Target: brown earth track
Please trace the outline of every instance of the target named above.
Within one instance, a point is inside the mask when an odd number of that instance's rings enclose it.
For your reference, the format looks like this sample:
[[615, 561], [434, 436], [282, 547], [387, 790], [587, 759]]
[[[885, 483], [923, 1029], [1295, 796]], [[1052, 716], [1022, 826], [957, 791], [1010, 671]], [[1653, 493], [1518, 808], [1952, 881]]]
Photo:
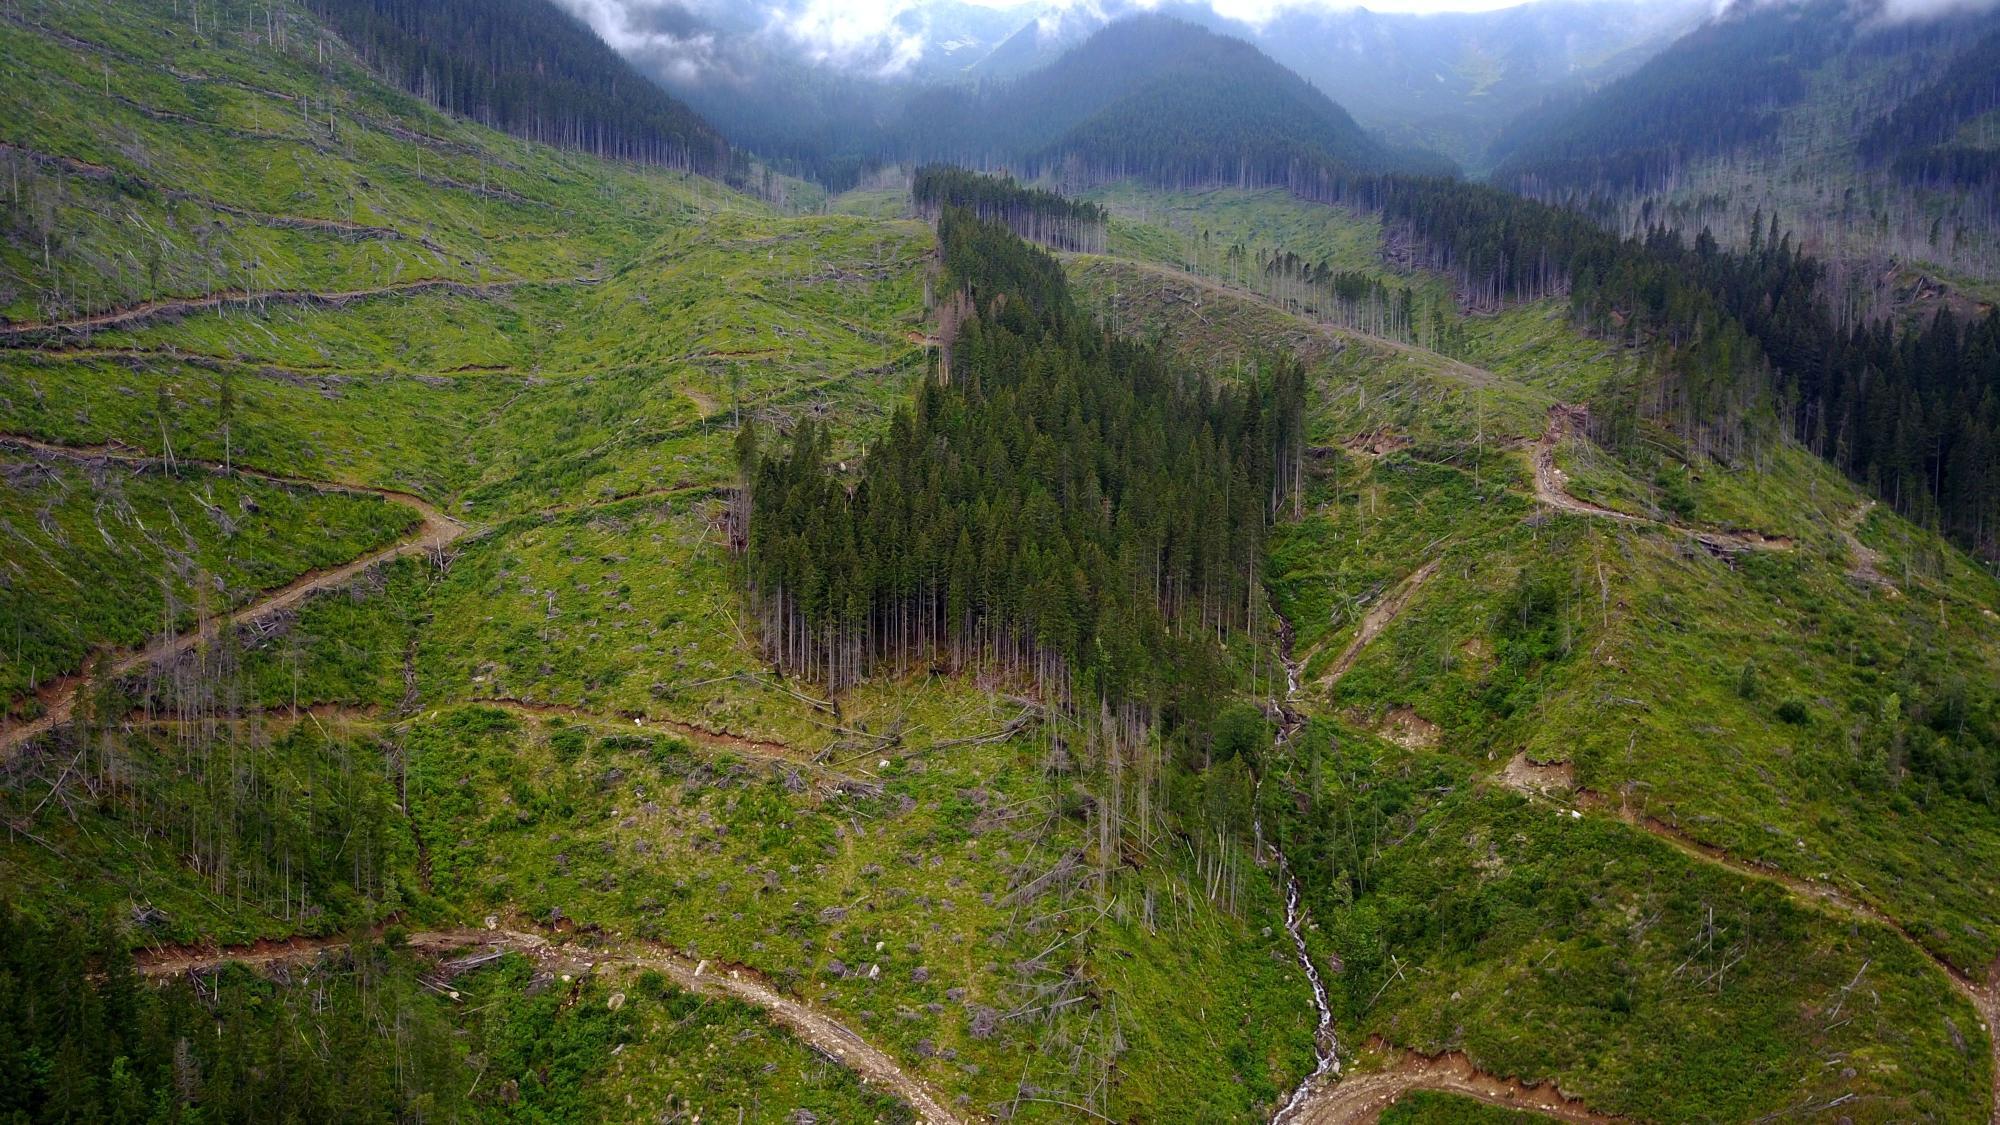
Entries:
[[[213, 639], [222, 628], [253, 622], [297, 604], [314, 591], [340, 586], [373, 566], [405, 555], [441, 549], [464, 534], [467, 527], [413, 494], [380, 488], [299, 479], [255, 470], [229, 469], [212, 462], [183, 460], [176, 463], [322, 492], [369, 495], [410, 508], [422, 518], [415, 532], [396, 544], [369, 553], [346, 564], [311, 571], [239, 609], [174, 636], [162, 638], [143, 647], [94, 658], [84, 670], [48, 683], [40, 693], [45, 712], [36, 719], [0, 728], [0, 763], [10, 758], [25, 744], [71, 721], [77, 699], [96, 675], [122, 675], [168, 658]], [[0, 446], [21, 449], [42, 456], [91, 463], [121, 463], [141, 469], [164, 468], [165, 460], [109, 447], [69, 447], [16, 436], [0, 434]]]
[[0, 325], [0, 345], [18, 346], [20, 342], [36, 343], [46, 339], [85, 336], [93, 332], [131, 326], [190, 313], [266, 304], [294, 304], [334, 308], [359, 300], [436, 291], [481, 297], [527, 285], [552, 283], [521, 279], [475, 283], [439, 278], [429, 278], [379, 287], [329, 292], [298, 290], [225, 290], [196, 297], [155, 300], [92, 316], [56, 321], [31, 321]]
[[123, 347], [102, 347], [81, 343], [19, 348], [14, 354], [27, 359], [57, 362], [71, 362], [93, 360], [117, 360], [135, 364], [174, 363], [214, 370], [232, 368], [263, 372], [301, 379], [319, 379], [343, 377], [355, 374], [354, 370], [327, 365], [315, 366], [276, 363], [182, 350], [171, 345], [159, 348]]
[[1866, 501], [1839, 523], [1839, 530], [1849, 549], [1853, 562], [1849, 573], [1856, 581], [1879, 588], [1892, 597], [1900, 596], [1901, 591], [1880, 569], [1881, 554], [1863, 543], [1857, 533], [1877, 502], [1871, 499]]
[[1331, 687], [1347, 673], [1358, 659], [1363, 649], [1403, 612], [1419, 588], [1436, 573], [1441, 560], [1433, 560], [1408, 576], [1388, 595], [1366, 613], [1356, 634], [1319, 682], [1324, 687]]
[[1587, 408], [1573, 405], [1558, 405], [1550, 409], [1548, 426], [1533, 448], [1534, 483], [1536, 498], [1545, 505], [1569, 513], [1613, 520], [1633, 525], [1665, 528], [1691, 537], [1712, 553], [1724, 556], [1755, 550], [1790, 550], [1794, 545], [1792, 539], [1753, 532], [1725, 531], [1697, 528], [1622, 512], [1576, 498], [1567, 491], [1566, 475], [1554, 463], [1554, 452], [1564, 439], [1578, 433], [1587, 417]]
[[248, 359], [180, 349], [171, 345], [158, 348], [128, 347], [100, 347], [82, 343], [57, 343], [16, 348], [10, 354], [29, 360], [56, 363], [96, 360], [119, 361], [142, 367], [154, 364], [178, 364], [211, 371], [238, 370], [261, 376], [297, 382], [322, 382], [368, 379], [373, 380], [404, 379], [431, 382], [465, 376], [479, 376], [528, 382], [538, 379], [538, 374], [511, 365], [471, 364], [436, 371], [386, 369], [379, 366], [350, 367], [277, 362], [267, 359]]
[[200, 205], [215, 211], [247, 219], [260, 225], [278, 228], [323, 231], [354, 240], [380, 239], [410, 242], [438, 254], [451, 254], [448, 249], [425, 236], [413, 234], [390, 227], [361, 224], [346, 220], [277, 214], [239, 207], [205, 197], [177, 191], [163, 190], [162, 195]]
[[844, 772], [812, 760], [811, 756], [785, 743], [718, 730], [678, 720], [629, 711], [609, 713], [567, 705], [504, 697], [467, 699], [464, 704], [490, 707], [530, 716], [558, 716], [575, 720], [616, 726], [625, 730], [650, 730], [674, 734], [712, 749], [797, 768], [820, 777], [824, 788], [872, 787], [875, 783], [865, 778]]
[[332, 702], [312, 702], [295, 705], [287, 704], [242, 709], [231, 715], [205, 716], [198, 719], [186, 719], [171, 715], [149, 714], [142, 708], [134, 708], [119, 721], [126, 727], [152, 727], [171, 728], [195, 725], [264, 722], [315, 722], [322, 720], [338, 723], [357, 723], [372, 724], [384, 722], [382, 707], [375, 704], [355, 704]]
[[1580, 1101], [1563, 1094], [1555, 1083], [1529, 1084], [1480, 1071], [1464, 1054], [1455, 1052], [1433, 1057], [1418, 1053], [1397, 1051], [1379, 1042], [1374, 1046], [1394, 1052], [1394, 1061], [1385, 1069], [1353, 1075], [1319, 1087], [1291, 1121], [1299, 1125], [1350, 1125], [1373, 1122], [1404, 1094], [1418, 1090], [1452, 1093], [1495, 1106], [1538, 1113], [1562, 1121], [1599, 1125], [1624, 1120], [1590, 1110]]
[[[509, 698], [477, 698], [446, 702], [417, 710], [432, 711], [461, 706], [487, 707], [538, 720], [553, 717], [625, 732], [634, 730], [670, 733], [710, 750], [795, 768], [816, 777], [822, 791], [874, 787], [875, 781], [811, 760], [811, 756], [785, 743], [749, 737], [673, 719], [649, 716], [639, 712], [601, 712], [579, 707]], [[296, 706], [284, 705], [246, 710], [229, 717], [200, 719], [200, 723], [325, 721], [393, 726], [403, 726], [413, 714], [387, 715], [379, 706], [321, 702]], [[133, 711], [120, 720], [127, 727], [173, 728], [194, 721]]]
[[[441, 956], [461, 950], [513, 951], [530, 956], [549, 972], [580, 975], [606, 969], [652, 970], [666, 974], [682, 989], [708, 996], [730, 998], [755, 1006], [816, 1050], [852, 1070], [863, 1082], [887, 1090], [915, 1109], [919, 1120], [934, 1125], [954, 1125], [962, 1119], [947, 1109], [944, 1096], [830, 1014], [779, 992], [752, 970], [692, 960], [665, 946], [632, 942], [603, 946], [586, 946], [498, 928], [430, 931], [409, 935], [405, 946], [427, 956]], [[346, 938], [296, 938], [232, 948], [173, 948], [140, 952], [135, 958], [140, 973], [160, 977], [208, 971], [233, 961], [261, 968], [306, 962], [349, 944]]]

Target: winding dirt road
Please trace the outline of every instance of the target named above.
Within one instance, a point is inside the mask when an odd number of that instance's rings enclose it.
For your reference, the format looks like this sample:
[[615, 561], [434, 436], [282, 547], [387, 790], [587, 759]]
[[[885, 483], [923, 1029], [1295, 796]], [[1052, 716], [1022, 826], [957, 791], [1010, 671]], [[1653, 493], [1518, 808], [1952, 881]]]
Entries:
[[1478, 1069], [1461, 1052], [1432, 1057], [1410, 1052], [1396, 1052], [1395, 1060], [1385, 1069], [1356, 1075], [1319, 1087], [1291, 1121], [1299, 1125], [1351, 1125], [1376, 1121], [1385, 1109], [1408, 1092], [1429, 1091], [1456, 1094], [1495, 1106], [1538, 1113], [1560, 1121], [1608, 1125], [1621, 1119], [1594, 1112], [1561, 1092], [1553, 1083], [1533, 1085], [1494, 1076]]
[[[1562, 440], [1579, 430], [1587, 415], [1581, 407], [1559, 406], [1550, 409], [1548, 426], [1533, 449], [1534, 485], [1537, 500], [1552, 508], [1578, 515], [1607, 519], [1632, 525], [1661, 527], [1687, 535], [1720, 557], [1752, 550], [1789, 550], [1794, 545], [1790, 539], [1751, 532], [1718, 531], [1659, 521], [1611, 509], [1575, 497], [1567, 491], [1565, 474], [1555, 465], [1554, 452]], [[1435, 574], [1440, 560], [1434, 560], [1415, 571], [1365, 614], [1359, 629], [1330, 668], [1318, 681], [1321, 687], [1332, 687], [1350, 670], [1365, 647], [1405, 610], [1416, 591]]]
[[[122, 676], [212, 640], [221, 629], [254, 622], [295, 605], [313, 592], [343, 585], [369, 568], [402, 556], [441, 549], [465, 533], [466, 527], [415, 495], [392, 490], [299, 479], [255, 470], [229, 469], [213, 462], [181, 460], [177, 464], [323, 492], [374, 496], [412, 509], [422, 518], [415, 532], [396, 544], [371, 552], [344, 565], [311, 571], [239, 609], [174, 636], [161, 638], [145, 646], [95, 659], [82, 671], [50, 682], [38, 693], [45, 710], [37, 719], [0, 728], [0, 763], [9, 759], [26, 743], [72, 720], [78, 696], [87, 689], [94, 675]], [[108, 447], [68, 447], [15, 436], [0, 436], [0, 447], [23, 450], [36, 455], [84, 463], [119, 463], [143, 470], [164, 468], [163, 459]]]
[[[409, 935], [406, 946], [426, 956], [442, 957], [460, 951], [518, 952], [532, 957], [547, 971], [575, 976], [607, 969], [654, 970], [671, 978], [680, 988], [707, 996], [732, 998], [759, 1008], [807, 1044], [853, 1071], [863, 1082], [886, 1090], [910, 1105], [927, 1125], [957, 1125], [962, 1119], [947, 1109], [945, 1097], [923, 1080], [903, 1070], [894, 1059], [829, 1014], [778, 992], [749, 969], [725, 966], [711, 967], [663, 946], [634, 943], [595, 947], [559, 942], [538, 935], [495, 928], [430, 931]], [[161, 977], [211, 970], [230, 960], [259, 968], [307, 962], [350, 943], [344, 937], [264, 942], [244, 947], [207, 950], [170, 949], [136, 954], [137, 969], [146, 976]]]
[[1554, 463], [1555, 450], [1565, 438], [1580, 434], [1588, 418], [1587, 408], [1574, 405], [1558, 405], [1550, 409], [1547, 427], [1533, 449], [1534, 483], [1536, 498], [1549, 507], [1574, 514], [1613, 520], [1636, 526], [1660, 527], [1690, 536], [1715, 555], [1724, 556], [1755, 550], [1790, 550], [1794, 545], [1792, 539], [1753, 532], [1721, 531], [1691, 527], [1677, 522], [1657, 520], [1622, 512], [1579, 499], [1568, 492], [1566, 475]]
[[[1783, 871], [1744, 861], [1717, 847], [1703, 843], [1655, 817], [1641, 815], [1622, 805], [1615, 811], [1620, 819], [1665, 841], [1689, 856], [1720, 866], [1742, 876], [1777, 882], [1798, 897], [1894, 930], [1941, 971], [1977, 1011], [1988, 1032], [1992, 1064], [1992, 1104], [1989, 1123], [2000, 1125], [2000, 961], [1989, 970], [1986, 982], [1974, 980], [1925, 946], [1906, 926], [1876, 906], [1855, 898], [1833, 884], [1801, 878]], [[1577, 802], [1586, 807], [1609, 807], [1609, 802], [1592, 791], [1578, 790]]]
[[675, 734], [710, 749], [797, 769], [816, 778], [816, 787], [824, 791], [870, 787], [880, 784], [821, 763], [786, 743], [718, 730], [671, 718], [652, 716], [640, 712], [624, 711], [609, 714], [567, 705], [505, 697], [464, 699], [463, 705], [489, 707], [536, 718], [553, 716], [629, 732], [634, 729]]

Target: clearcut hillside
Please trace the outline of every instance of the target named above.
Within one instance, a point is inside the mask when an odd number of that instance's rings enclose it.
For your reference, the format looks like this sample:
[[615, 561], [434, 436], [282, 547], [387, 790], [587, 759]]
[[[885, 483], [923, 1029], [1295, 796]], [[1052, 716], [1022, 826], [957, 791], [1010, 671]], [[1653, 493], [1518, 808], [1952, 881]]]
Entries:
[[[935, 230], [882, 190], [791, 214], [703, 178], [538, 146], [439, 112], [384, 81], [296, 5], [28, 0], [0, 16], [6, 68], [42, 76], [0, 91], [8, 184], [0, 275], [0, 690], [0, 1019], [0, 1111], [33, 1120], [142, 1118], [158, 1107], [222, 1119], [671, 1120], [1270, 1120], [1331, 1049], [1342, 1065], [1305, 1085], [1297, 1121], [1439, 1121], [1497, 1119], [1492, 1102], [1575, 1120], [1983, 1120], [1991, 1113], [1994, 799], [1999, 592], [1991, 575], [1783, 442], [1718, 463], [1663, 426], [1603, 444], [1576, 405], [1643, 385], [1657, 355], [1593, 339], [1553, 300], [1465, 314], [1448, 278], [1400, 266], [1377, 219], [1272, 193], [1107, 186], [1108, 255], [1070, 255], [1046, 278], [1107, 332], [1153, 343], [1192, 383], [1253, 388], [1290, 360], [1306, 375], [1303, 487], [1273, 516], [1246, 603], [1197, 700], [1169, 700], [1143, 775], [1098, 750], [1103, 717], [1021, 675], [919, 659], [843, 687], [777, 674], [743, 585], [740, 438], [825, 434], [829, 483], [859, 492], [868, 456], [938, 373], [951, 293]], [[979, 235], [996, 259], [1038, 261], [997, 228]], [[1018, 299], [993, 319], [1032, 328]]]
[[[1113, 256], [1070, 256], [1069, 270], [1105, 323], [1215, 361], [1249, 363], [1272, 347], [1303, 357], [1312, 373], [1314, 486], [1302, 515], [1271, 546], [1272, 604], [1291, 624], [1301, 680], [1297, 709], [1312, 717], [1271, 817], [1319, 918], [1347, 1042], [1465, 1056], [1491, 1074], [1555, 1081], [1590, 1110], [1661, 1120], [1757, 1116], [1756, 1082], [1735, 1067], [1767, 1051], [1770, 1098], [1810, 1107], [1862, 1092], [1861, 1054], [1930, 1036], [1939, 1053], [1872, 1073], [1921, 1073], [1914, 1112], [1954, 1074], [1980, 1106], [1990, 1065], [1970, 1051], [1972, 1009], [1932, 1008], [1896, 1032], [1881, 1024], [1845, 1049], [1825, 1037], [1852, 974], [1896, 973], [1914, 997], [1954, 988], [1986, 1012], [1998, 943], [1980, 856], [2000, 839], [1989, 787], [2000, 584], [1962, 553], [1883, 511], [1805, 451], [1782, 443], [1741, 464], [1716, 463], [1657, 427], [1639, 459], [1597, 445], [1576, 406], [1643, 379], [1648, 358], [1579, 334], [1561, 302], [1517, 304], [1494, 316], [1442, 315], [1441, 348], [1351, 328], [1369, 312], [1292, 278], [1285, 254], [1372, 276], [1423, 301], [1437, 282], [1391, 265], [1369, 220], [1267, 191], [1162, 192], [1129, 186], [1110, 193]], [[1821, 1087], [1835, 1055], [1856, 1073]], [[1712, 1021], [1735, 1029], [1725, 1044], [1698, 1030]]]
[[[926, 373], [932, 231], [916, 221], [785, 214], [703, 178], [545, 149], [437, 112], [370, 74], [329, 30], [288, 7], [186, 4], [107, 2], [18, 6], [0, 24], [8, 70], [43, 76], [6, 90], [7, 201], [0, 393], [4, 458], [6, 690], [0, 878], [8, 940], [9, 1064], [61, 1056], [5, 1095], [31, 1117], [111, 1117], [127, 1099], [202, 1107], [224, 1118], [412, 1116], [597, 1120], [627, 1112], [896, 1121], [917, 1105], [1058, 1121], [1083, 1111], [1155, 1118], [1180, 1105], [1229, 1120], [1259, 1116], [1313, 1066], [1313, 1003], [1284, 931], [1281, 892], [1236, 834], [1160, 837], [1106, 884], [1090, 855], [1098, 774], [1065, 753], [1058, 717], [997, 687], [917, 669], [825, 700], [820, 686], [773, 677], [742, 611], [726, 525], [738, 425], [780, 434], [812, 419], [856, 450]], [[48, 1015], [52, 995], [94, 996], [86, 1020]], [[189, 1025], [222, 1026], [224, 1036], [177, 1047]]]

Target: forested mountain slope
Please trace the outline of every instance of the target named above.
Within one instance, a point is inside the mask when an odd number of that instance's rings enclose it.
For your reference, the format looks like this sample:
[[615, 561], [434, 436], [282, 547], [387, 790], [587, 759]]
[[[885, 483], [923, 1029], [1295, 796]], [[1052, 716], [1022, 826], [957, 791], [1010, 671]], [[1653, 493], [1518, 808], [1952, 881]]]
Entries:
[[717, 72], [699, 85], [676, 84], [760, 150], [798, 173], [845, 189], [875, 166], [940, 161], [1034, 173], [1064, 165], [1107, 177], [1202, 161], [1201, 176], [1264, 177], [1289, 164], [1331, 162], [1348, 169], [1448, 171], [1449, 162], [1427, 153], [1394, 149], [1377, 140], [1318, 89], [1247, 42], [1165, 15], [1138, 14], [1115, 21], [1034, 70], [977, 84], [890, 82], [761, 54], [739, 61], [751, 77]]
[[435, 106], [528, 139], [611, 158], [680, 167], [715, 175], [728, 164], [729, 146], [712, 127], [642, 77], [583, 24], [546, 0], [313, 0], [308, 6], [351, 45], [367, 65]]
[[969, 94], [946, 87], [911, 104], [904, 114], [904, 147], [922, 157], [984, 164], [1024, 162], [1033, 167], [1071, 160], [1109, 175], [1135, 173], [1174, 161], [1209, 160], [1204, 176], [1227, 174], [1244, 166], [1282, 165], [1291, 160], [1321, 158], [1358, 171], [1386, 168], [1403, 160], [1366, 135], [1343, 108], [1249, 44], [1166, 16], [1134, 16], [1114, 22], [1047, 66], [1023, 76], [990, 93]]
[[1327, 92], [1366, 124], [1400, 144], [1442, 152], [1468, 168], [1489, 167], [1486, 148], [1500, 128], [1522, 112], [1552, 98], [1584, 92], [1631, 71], [1708, 13], [1707, 6], [1669, 2], [1634, 5], [1576, 0], [1551, 0], [1490, 11], [1407, 13], [1302, 6], [1286, 10], [1259, 28], [1253, 42]]
[[699, 3], [639, 9], [577, 5], [641, 67], [748, 146], [768, 155], [825, 149], [829, 136], [857, 137], [876, 127], [902, 99], [934, 85], [992, 88], [1047, 67], [1112, 23], [1151, 15], [1169, 17], [1247, 42], [1310, 82], [1394, 146], [1439, 152], [1469, 168], [1484, 168], [1485, 148], [1500, 125], [1556, 95], [1581, 94], [1629, 71], [1712, 12], [1712, 5], [1685, 0], [1637, 5], [1616, 0], [1548, 0], [1485, 11], [1419, 13], [1310, 5], [1278, 5], [1265, 10], [1203, 0], [1105, 0], [1097, 3], [990, 8], [942, 0], [911, 0], [869, 49], [823, 52], [774, 30], [753, 7]]
[[1528, 121], [1497, 147], [1504, 162], [1497, 176], [1529, 186], [1642, 189], [1665, 180], [1694, 161], [1772, 140], [1779, 124], [1778, 111], [1806, 97], [1806, 75], [1849, 45], [1857, 30], [1845, 0], [1823, 0], [1815, 3], [1740, 6], [1688, 34], [1637, 70], [1571, 110]]
[[1637, 71], [1587, 98], [1525, 115], [1495, 144], [1496, 182], [1528, 195], [1581, 208], [1626, 232], [1665, 222], [1691, 238], [1706, 227], [1726, 243], [1739, 246], [1750, 236], [1751, 217], [1772, 218], [1815, 254], [1836, 264], [1840, 301], [1866, 315], [1879, 313], [1927, 286], [1914, 277], [1926, 273], [1990, 302], [2000, 263], [1995, 251], [1995, 198], [1979, 154], [1992, 145], [1977, 123], [1993, 104], [1991, 52], [1996, 17], [1975, 7], [1892, 19], [1870, 4], [1838, 0], [1799, 0], [1777, 4], [1739, 5], [1679, 41]]
[[1994, 28], [1960, 53], [1938, 77], [1874, 124], [1860, 146], [1864, 159], [1889, 166], [1902, 180], [1946, 189], [1959, 188], [1993, 197], [2000, 185], [2000, 132], [1996, 131], [1993, 116], [2000, 108], [2000, 28]]

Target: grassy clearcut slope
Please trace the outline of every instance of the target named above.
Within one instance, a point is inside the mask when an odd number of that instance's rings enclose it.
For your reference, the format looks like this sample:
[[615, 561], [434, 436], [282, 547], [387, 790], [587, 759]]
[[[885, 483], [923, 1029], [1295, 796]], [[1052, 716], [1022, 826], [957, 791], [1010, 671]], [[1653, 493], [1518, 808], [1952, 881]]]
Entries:
[[[1123, 246], [1170, 263], [1075, 256], [1070, 272], [1106, 322], [1207, 356], [1250, 358], [1272, 346], [1300, 353], [1316, 372], [1318, 471], [1313, 503], [1271, 551], [1275, 606], [1293, 622], [1313, 728], [1282, 786], [1276, 819], [1320, 924], [1345, 1040], [1466, 1053], [1500, 1076], [1555, 1079], [1594, 1110], [1662, 1120], [1741, 1118], [1853, 1096], [1833, 1113], [1868, 1119], [1984, 1117], [1990, 1068], [1981, 1018], [1946, 974], [1984, 984], [2000, 947], [1991, 871], [2000, 825], [1991, 787], [2000, 645], [2000, 585], [1954, 550], [1878, 509], [1806, 452], [1783, 447], [1735, 468], [1688, 459], [1663, 431], [1652, 463], [1619, 463], [1565, 428], [1549, 452], [1567, 477], [1568, 509], [1538, 502], [1535, 466], [1553, 407], [1634, 375], [1633, 360], [1575, 334], [1558, 308], [1530, 305], [1471, 321], [1450, 358], [1322, 327], [1226, 280], [1235, 266], [1212, 249], [1247, 239], [1397, 276], [1361, 250], [1379, 237], [1365, 221], [1270, 193], [1167, 194], [1126, 189], [1108, 199], [1130, 221]], [[1869, 992], [1866, 1015], [1839, 1001], [1858, 971]], [[1712, 552], [1697, 536], [1759, 548]]]
[[[967, 1113], [1037, 1120], [1261, 1118], [1312, 1065], [1310, 995], [1292, 957], [1276, 885], [1238, 841], [1170, 836], [1129, 855], [1101, 895], [1088, 875], [1097, 777], [1005, 690], [925, 674], [863, 685], [826, 713], [811, 686], [774, 682], [744, 634], [722, 519], [734, 419], [826, 418], [851, 450], [922, 373], [928, 229], [900, 219], [784, 216], [701, 181], [563, 156], [440, 117], [370, 80], [294, 11], [280, 51], [240, 6], [205, 10], [202, 42], [171, 5], [25, 5], [0, 20], [0, 43], [53, 77], [7, 92], [6, 139], [40, 154], [199, 184], [205, 210], [174, 219], [106, 180], [42, 171], [7, 212], [14, 321], [64, 320], [227, 288], [343, 294], [426, 277], [522, 283], [307, 301], [292, 295], [0, 340], [0, 432], [237, 464], [289, 477], [411, 491], [472, 525], [441, 560], [406, 558], [229, 634], [157, 673], [98, 687], [79, 725], [9, 757], [0, 776], [0, 887], [36, 920], [105, 919], [133, 946], [499, 922], [617, 951], [668, 949], [752, 972], [840, 1020]], [[1554, 451], [1573, 493], [1660, 523], [1538, 508], [1534, 451], [1550, 406], [1633, 372], [1538, 306], [1452, 325], [1452, 358], [1340, 333], [1145, 260], [1079, 259], [1074, 272], [1122, 331], [1161, 331], [1217, 371], [1275, 342], [1307, 351], [1317, 371], [1314, 502], [1273, 551], [1274, 605], [1295, 624], [1314, 724], [1263, 787], [1263, 815], [1303, 877], [1344, 1043], [1357, 1069], [1394, 1065], [1370, 1043], [1465, 1053], [1500, 1077], [1555, 1078], [1597, 1110], [1656, 1120], [1777, 1113], [1969, 1120], [1985, 1115], [1990, 1067], [1981, 1021], [1930, 956], [1978, 971], [1996, 951], [1978, 856], [1997, 837], [1972, 768], [1939, 771], [1935, 743], [1991, 716], [1993, 585], [1893, 519], [1791, 450], [1743, 473], [1607, 463], [1573, 440]], [[767, 1024], [607, 970], [565, 983], [508, 961], [461, 976], [458, 1003], [418, 983], [435, 963], [420, 955], [368, 978], [403, 1012], [446, 1104], [407, 1084], [370, 1087], [371, 1105], [578, 1120], [658, 1113], [892, 1115], [840, 1072], [801, 1071], [807, 1048]], [[1327, 210], [1241, 193], [1153, 200], [1181, 229], [1133, 220], [1114, 247], [1207, 272], [1198, 227], [1372, 270], [1378, 232]], [[407, 269], [238, 252], [238, 237], [336, 238], [308, 218], [390, 227], [452, 249]], [[1721, 559], [1666, 523], [1787, 534], [1794, 548]], [[1839, 890], [1821, 904], [1677, 846], [1702, 843]], [[247, 1027], [289, 1044], [312, 993], [273, 985]], [[348, 1045], [361, 1075], [388, 1061], [382, 1009], [356, 998]], [[1251, 778], [1236, 762], [1205, 775], [1197, 801], [1247, 821]], [[227, 248], [199, 270], [166, 251], [156, 281], [143, 252], [180, 232]], [[1527, 798], [1521, 753], [1572, 761], [1570, 787]], [[75, 482], [64, 512], [96, 512], [109, 487], [61, 465]], [[1911, 638], [1944, 649], [1965, 688], [1909, 654]], [[26, 604], [56, 622], [61, 579], [40, 576]], [[207, 486], [193, 474], [124, 480], [127, 491]], [[245, 539], [257, 566], [283, 562], [281, 544]]]
[[[219, 462], [293, 479], [408, 492], [467, 525], [441, 556], [404, 558], [245, 624], [143, 673], [86, 686], [74, 724], [8, 753], [0, 772], [0, 892], [41, 925], [90, 918], [138, 948], [503, 921], [611, 949], [671, 949], [756, 974], [850, 1027], [965, 1113], [1069, 1120], [1078, 1104], [1115, 1117], [1247, 1119], [1264, 1114], [1312, 1066], [1310, 994], [1289, 949], [1277, 889], [1236, 840], [1163, 840], [1099, 893], [1084, 862], [1097, 779], [1015, 703], [929, 675], [861, 687], [826, 714], [810, 686], [775, 683], [743, 631], [721, 517], [737, 418], [776, 428], [821, 417], [854, 449], [923, 372], [929, 228], [910, 221], [785, 215], [699, 179], [562, 155], [439, 115], [378, 82], [296, 8], [203, 4], [199, 37], [186, 4], [101, 2], [19, 5], [0, 18], [8, 68], [47, 76], [6, 90], [5, 324], [0, 324], [0, 431], [66, 447], [118, 443], [122, 455]], [[438, 970], [425, 953], [366, 977], [413, 1030], [409, 1055], [375, 1031], [375, 1000], [297, 1014], [311, 994], [278, 985], [254, 1011], [219, 1016], [247, 1036], [339, 1026], [367, 1105], [399, 1111], [580, 1120], [685, 1111], [775, 1122], [793, 1113], [897, 1117], [768, 1025], [615, 977], [568, 986], [493, 967], [461, 977], [457, 1003], [418, 982]], [[120, 477], [50, 454], [68, 492], [38, 535], [111, 535], [108, 559], [134, 554], [113, 485], [151, 528], [153, 505], [256, 488], [189, 468]], [[260, 499], [304, 545], [240, 532], [217, 548], [254, 576], [366, 546], [367, 509], [299, 513]], [[59, 631], [114, 587], [30, 567], [21, 581], [22, 620]], [[158, 615], [149, 609], [103, 632], [115, 644]], [[9, 484], [9, 503], [36, 517], [35, 490]], [[56, 1095], [40, 1078], [19, 1088], [31, 1108]], [[378, 1062], [405, 1081], [368, 1085]], [[1240, 773], [1222, 795], [1248, 807]]]

